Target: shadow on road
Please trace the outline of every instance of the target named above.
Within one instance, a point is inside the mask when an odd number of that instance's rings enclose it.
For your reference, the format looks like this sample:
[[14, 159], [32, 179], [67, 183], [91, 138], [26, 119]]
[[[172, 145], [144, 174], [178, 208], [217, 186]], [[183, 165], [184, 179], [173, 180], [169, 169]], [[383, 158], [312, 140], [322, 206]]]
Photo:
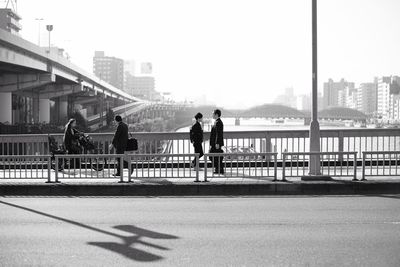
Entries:
[[112, 242], [88, 242], [87, 244], [103, 248], [121, 255], [132, 260], [143, 262], [149, 262], [163, 259], [163, 257], [137, 248], [134, 248], [133, 245], [138, 244], [160, 250], [170, 250], [168, 248], [142, 240], [143, 238], [156, 239], [178, 239], [179, 237], [171, 235], [152, 231], [134, 226], [135, 225], [117, 225], [112, 228], [128, 233], [125, 235], [121, 235], [78, 222], [39, 211], [29, 208], [3, 201], [0, 200], [0, 204], [9, 206], [27, 211], [67, 223], [93, 231], [115, 237], [121, 239], [122, 243]]

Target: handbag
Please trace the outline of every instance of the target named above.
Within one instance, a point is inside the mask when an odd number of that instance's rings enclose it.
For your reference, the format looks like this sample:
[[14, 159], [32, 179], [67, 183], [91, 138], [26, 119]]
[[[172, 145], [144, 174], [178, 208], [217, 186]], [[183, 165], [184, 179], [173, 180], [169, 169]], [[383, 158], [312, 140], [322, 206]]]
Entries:
[[126, 151], [134, 151], [138, 150], [138, 143], [137, 139], [136, 139], [132, 137], [128, 139]]

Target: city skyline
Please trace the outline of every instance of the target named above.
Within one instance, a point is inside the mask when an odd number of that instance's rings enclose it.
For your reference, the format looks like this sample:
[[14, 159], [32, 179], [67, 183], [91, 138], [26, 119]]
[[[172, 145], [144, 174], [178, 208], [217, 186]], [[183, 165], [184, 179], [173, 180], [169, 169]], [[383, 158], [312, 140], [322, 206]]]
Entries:
[[[64, 12], [58, 12], [60, 7], [53, 1], [19, 1], [18, 13], [23, 17], [21, 36], [35, 43], [38, 39], [38, 25], [34, 18], [42, 18], [41, 43], [47, 43], [47, 33], [43, 28], [45, 24], [54, 24], [52, 38], [54, 45], [65, 48], [74, 63], [90, 71], [94, 50], [104, 50], [110, 55], [125, 59], [133, 58], [141, 62], [153, 62], [158, 91], [171, 92], [181, 100], [206, 95], [209, 100], [225, 107], [244, 107], [271, 102], [287, 87], [293, 87], [296, 94], [308, 94], [311, 90], [311, 9], [309, 1], [253, 1], [245, 5], [244, 1], [199, 2], [195, 1], [144, 1], [116, 2], [112, 6], [120, 12], [110, 12], [110, 5], [104, 1], [93, 3], [73, 1], [63, 7]], [[375, 76], [397, 75], [400, 68], [400, 55], [395, 53], [400, 43], [400, 35], [395, 26], [399, 20], [395, 11], [400, 9], [400, 3], [392, 0], [372, 1], [319, 1], [319, 88], [321, 93], [323, 83], [328, 79], [338, 80], [342, 78], [359, 83], [372, 82]], [[86, 17], [84, 25], [68, 18], [73, 13]], [[239, 99], [236, 92], [245, 92]]]

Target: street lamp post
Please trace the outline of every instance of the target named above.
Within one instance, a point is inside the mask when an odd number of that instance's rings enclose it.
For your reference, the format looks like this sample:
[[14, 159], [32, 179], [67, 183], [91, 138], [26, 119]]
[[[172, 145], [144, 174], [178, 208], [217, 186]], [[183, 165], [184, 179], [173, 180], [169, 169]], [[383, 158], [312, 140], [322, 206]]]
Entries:
[[[318, 88], [317, 69], [318, 65], [317, 58], [317, 0], [312, 0], [312, 105], [311, 112], [312, 118], [310, 126], [310, 130], [309, 134], [310, 140], [310, 152], [320, 152], [320, 128], [318, 120]], [[320, 168], [320, 155], [311, 155], [309, 165], [309, 175], [314, 176], [321, 175]]]
[[53, 25], [46, 25], [46, 28], [49, 34], [49, 39], [48, 37], [49, 42], [48, 47], [48, 52], [50, 55], [51, 41], [51, 32], [53, 29]]
[[43, 18], [35, 18], [35, 19], [38, 23], [38, 45], [40, 48], [40, 41], [41, 37], [40, 33], [41, 27], [41, 21], [43, 21]]

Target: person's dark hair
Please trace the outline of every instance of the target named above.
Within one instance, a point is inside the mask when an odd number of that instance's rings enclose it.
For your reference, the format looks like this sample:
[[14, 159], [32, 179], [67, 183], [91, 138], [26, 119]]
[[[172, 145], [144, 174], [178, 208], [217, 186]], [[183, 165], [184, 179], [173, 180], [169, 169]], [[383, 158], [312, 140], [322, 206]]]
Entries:
[[122, 117], [120, 115], [116, 115], [118, 116], [115, 116], [115, 121], [120, 122], [122, 122]]
[[74, 122], [76, 122], [76, 119], [72, 118], [71, 119], [70, 118], [68, 122], [65, 126], [65, 130], [69, 130], [71, 128], [71, 124]]
[[198, 113], [193, 117], [197, 120], [203, 118], [203, 116], [200, 112]]
[[221, 110], [217, 109], [215, 109], [213, 113], [214, 114], [219, 116], [217, 117], [221, 117]]

